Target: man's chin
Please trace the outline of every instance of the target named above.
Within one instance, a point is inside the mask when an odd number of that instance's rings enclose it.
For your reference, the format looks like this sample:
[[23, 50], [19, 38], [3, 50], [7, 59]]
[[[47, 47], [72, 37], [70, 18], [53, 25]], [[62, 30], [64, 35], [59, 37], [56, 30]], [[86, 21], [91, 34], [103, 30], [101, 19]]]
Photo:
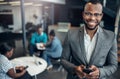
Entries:
[[95, 25], [94, 27], [85, 27], [90, 30], [95, 30], [96, 29]]
[[94, 25], [85, 23], [86, 28], [89, 30], [95, 30], [99, 24], [100, 23], [96, 24], [92, 24]]

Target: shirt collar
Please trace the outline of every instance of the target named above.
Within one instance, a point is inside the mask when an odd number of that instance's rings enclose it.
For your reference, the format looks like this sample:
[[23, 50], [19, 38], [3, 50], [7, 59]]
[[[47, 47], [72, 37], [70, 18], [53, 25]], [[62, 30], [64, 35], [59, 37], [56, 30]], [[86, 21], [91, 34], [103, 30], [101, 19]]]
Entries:
[[43, 35], [43, 32], [40, 34]]
[[[100, 29], [100, 26], [98, 26], [97, 32], [95, 34], [99, 33]], [[86, 29], [84, 25], [84, 34], [87, 35]]]
[[41, 34], [36, 33], [39, 35], [43, 35], [43, 31]]

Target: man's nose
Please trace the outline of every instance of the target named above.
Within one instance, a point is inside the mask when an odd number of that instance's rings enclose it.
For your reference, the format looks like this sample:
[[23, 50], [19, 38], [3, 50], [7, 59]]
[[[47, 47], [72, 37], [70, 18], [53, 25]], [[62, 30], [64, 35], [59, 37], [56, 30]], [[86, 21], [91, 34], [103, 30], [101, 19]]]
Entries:
[[93, 15], [92, 16], [91, 14], [90, 19], [95, 20], [96, 17]]

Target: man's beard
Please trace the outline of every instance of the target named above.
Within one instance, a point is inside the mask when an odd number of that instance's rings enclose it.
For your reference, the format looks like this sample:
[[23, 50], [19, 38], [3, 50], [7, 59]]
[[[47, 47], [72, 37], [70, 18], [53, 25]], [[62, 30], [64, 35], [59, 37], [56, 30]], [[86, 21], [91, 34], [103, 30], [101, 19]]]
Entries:
[[95, 30], [100, 23], [99, 23], [93, 28], [88, 27], [87, 23], [85, 21], [84, 23], [86, 28], [90, 30]]

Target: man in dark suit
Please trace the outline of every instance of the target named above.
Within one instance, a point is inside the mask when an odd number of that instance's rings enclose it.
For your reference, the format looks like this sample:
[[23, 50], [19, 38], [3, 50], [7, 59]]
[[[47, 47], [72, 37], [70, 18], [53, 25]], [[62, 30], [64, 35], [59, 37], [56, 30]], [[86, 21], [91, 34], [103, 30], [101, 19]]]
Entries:
[[100, 2], [96, 0], [92, 0], [88, 2], [85, 5], [83, 13], [83, 18], [85, 25], [79, 29], [70, 29], [67, 34], [63, 47], [63, 51], [61, 61], [61, 63], [68, 73], [67, 79], [107, 79], [107, 77], [114, 73], [117, 69], [117, 63], [118, 65], [117, 58], [117, 46], [116, 37], [114, 33], [110, 31], [104, 29], [99, 26], [100, 22], [103, 16], [102, 10], [103, 10], [102, 6]]

